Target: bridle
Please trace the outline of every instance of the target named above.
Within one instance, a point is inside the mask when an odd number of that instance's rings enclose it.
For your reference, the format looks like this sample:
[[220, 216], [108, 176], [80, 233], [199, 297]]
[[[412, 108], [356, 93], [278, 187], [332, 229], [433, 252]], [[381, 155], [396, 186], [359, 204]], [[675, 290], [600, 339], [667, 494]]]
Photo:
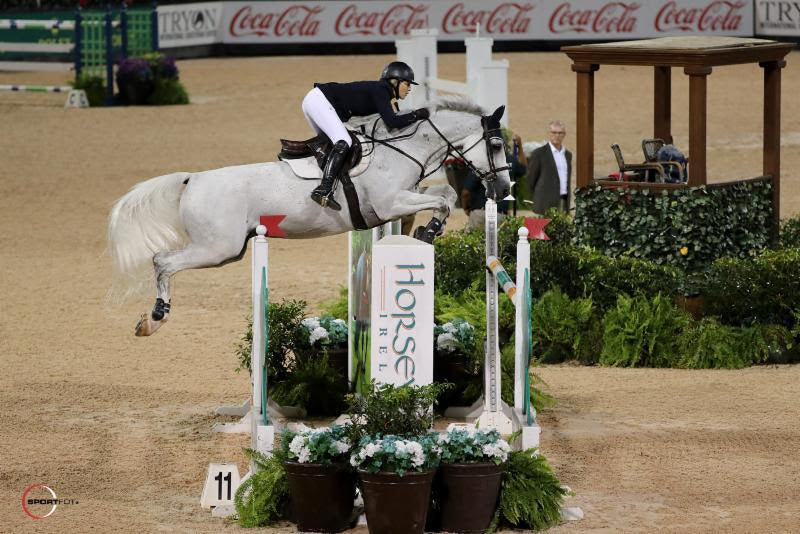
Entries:
[[[481, 120], [483, 131], [482, 136], [466, 149], [461, 149], [450, 141], [438, 128], [430, 118], [424, 119], [447, 145], [438, 165], [429, 172], [424, 172], [428, 166], [403, 150], [390, 143], [394, 141], [409, 139], [416, 135], [423, 121], [417, 122], [411, 132], [390, 138], [375, 138], [375, 132], [379, 118], [373, 124], [371, 134], [364, 133], [365, 138], [374, 143], [378, 143], [394, 150], [417, 164], [420, 168], [420, 175], [415, 185], [436, 172], [442, 167], [449, 156], [456, 157], [464, 162], [465, 166], [477, 177], [490, 185], [497, 179], [497, 174], [512, 168], [509, 164], [496, 168], [492, 152], [492, 144], [497, 143], [504, 145], [499, 124], [495, 125], [489, 125], [489, 117], [483, 116]], [[473, 149], [480, 141], [484, 141], [489, 170], [483, 171], [479, 169], [467, 158], [466, 153]], [[493, 200], [495, 196], [494, 187], [487, 187], [487, 193]], [[433, 159], [437, 152], [427, 160]]]

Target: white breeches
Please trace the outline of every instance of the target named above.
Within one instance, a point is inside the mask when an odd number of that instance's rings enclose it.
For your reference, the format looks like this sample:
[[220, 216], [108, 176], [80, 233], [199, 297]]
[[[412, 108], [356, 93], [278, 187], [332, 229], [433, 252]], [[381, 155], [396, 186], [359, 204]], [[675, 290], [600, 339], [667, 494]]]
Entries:
[[333, 107], [319, 88], [315, 87], [307, 93], [302, 102], [302, 110], [307, 121], [316, 133], [324, 132], [334, 144], [343, 139], [349, 147], [351, 144], [351, 138], [339, 117]]

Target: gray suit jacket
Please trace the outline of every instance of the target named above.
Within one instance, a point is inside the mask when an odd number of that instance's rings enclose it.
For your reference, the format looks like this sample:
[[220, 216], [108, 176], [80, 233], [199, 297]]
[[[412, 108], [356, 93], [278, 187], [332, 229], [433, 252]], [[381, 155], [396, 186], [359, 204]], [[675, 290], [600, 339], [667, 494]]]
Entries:
[[[528, 163], [527, 179], [533, 202], [533, 212], [543, 215], [549, 207], [561, 208], [560, 191], [560, 182], [554, 158], [551, 151], [550, 144], [547, 143], [533, 151]], [[569, 150], [565, 150], [568, 172], [567, 192], [569, 197], [571, 189], [572, 154]], [[569, 199], [566, 204], [569, 206]]]

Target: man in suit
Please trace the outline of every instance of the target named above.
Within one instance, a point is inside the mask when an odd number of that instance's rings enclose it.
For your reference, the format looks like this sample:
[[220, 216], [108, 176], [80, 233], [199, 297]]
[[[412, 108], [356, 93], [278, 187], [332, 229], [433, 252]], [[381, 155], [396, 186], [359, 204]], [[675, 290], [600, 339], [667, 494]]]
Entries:
[[557, 119], [548, 123], [548, 138], [549, 142], [533, 151], [529, 160], [528, 166], [527, 179], [533, 199], [533, 211], [538, 214], [544, 214], [550, 207], [556, 207], [566, 212], [569, 208], [569, 200], [571, 189], [570, 182], [572, 166], [572, 153], [564, 148], [563, 142], [566, 134], [565, 124]]

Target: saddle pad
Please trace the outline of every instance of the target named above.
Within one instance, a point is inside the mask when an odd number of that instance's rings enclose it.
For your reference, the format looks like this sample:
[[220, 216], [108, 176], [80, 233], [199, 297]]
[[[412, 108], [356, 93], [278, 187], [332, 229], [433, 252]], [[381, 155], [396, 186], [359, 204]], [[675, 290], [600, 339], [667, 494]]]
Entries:
[[[306, 158], [290, 159], [279, 159], [286, 164], [298, 178], [310, 180], [320, 180], [323, 174], [318, 165], [315, 157], [311, 156]], [[362, 151], [362, 158], [357, 166], [349, 170], [349, 176], [352, 178], [360, 175], [369, 167], [372, 157], [372, 150], [368, 151]], [[364, 137], [357, 133], [360, 142], [365, 143]]]

